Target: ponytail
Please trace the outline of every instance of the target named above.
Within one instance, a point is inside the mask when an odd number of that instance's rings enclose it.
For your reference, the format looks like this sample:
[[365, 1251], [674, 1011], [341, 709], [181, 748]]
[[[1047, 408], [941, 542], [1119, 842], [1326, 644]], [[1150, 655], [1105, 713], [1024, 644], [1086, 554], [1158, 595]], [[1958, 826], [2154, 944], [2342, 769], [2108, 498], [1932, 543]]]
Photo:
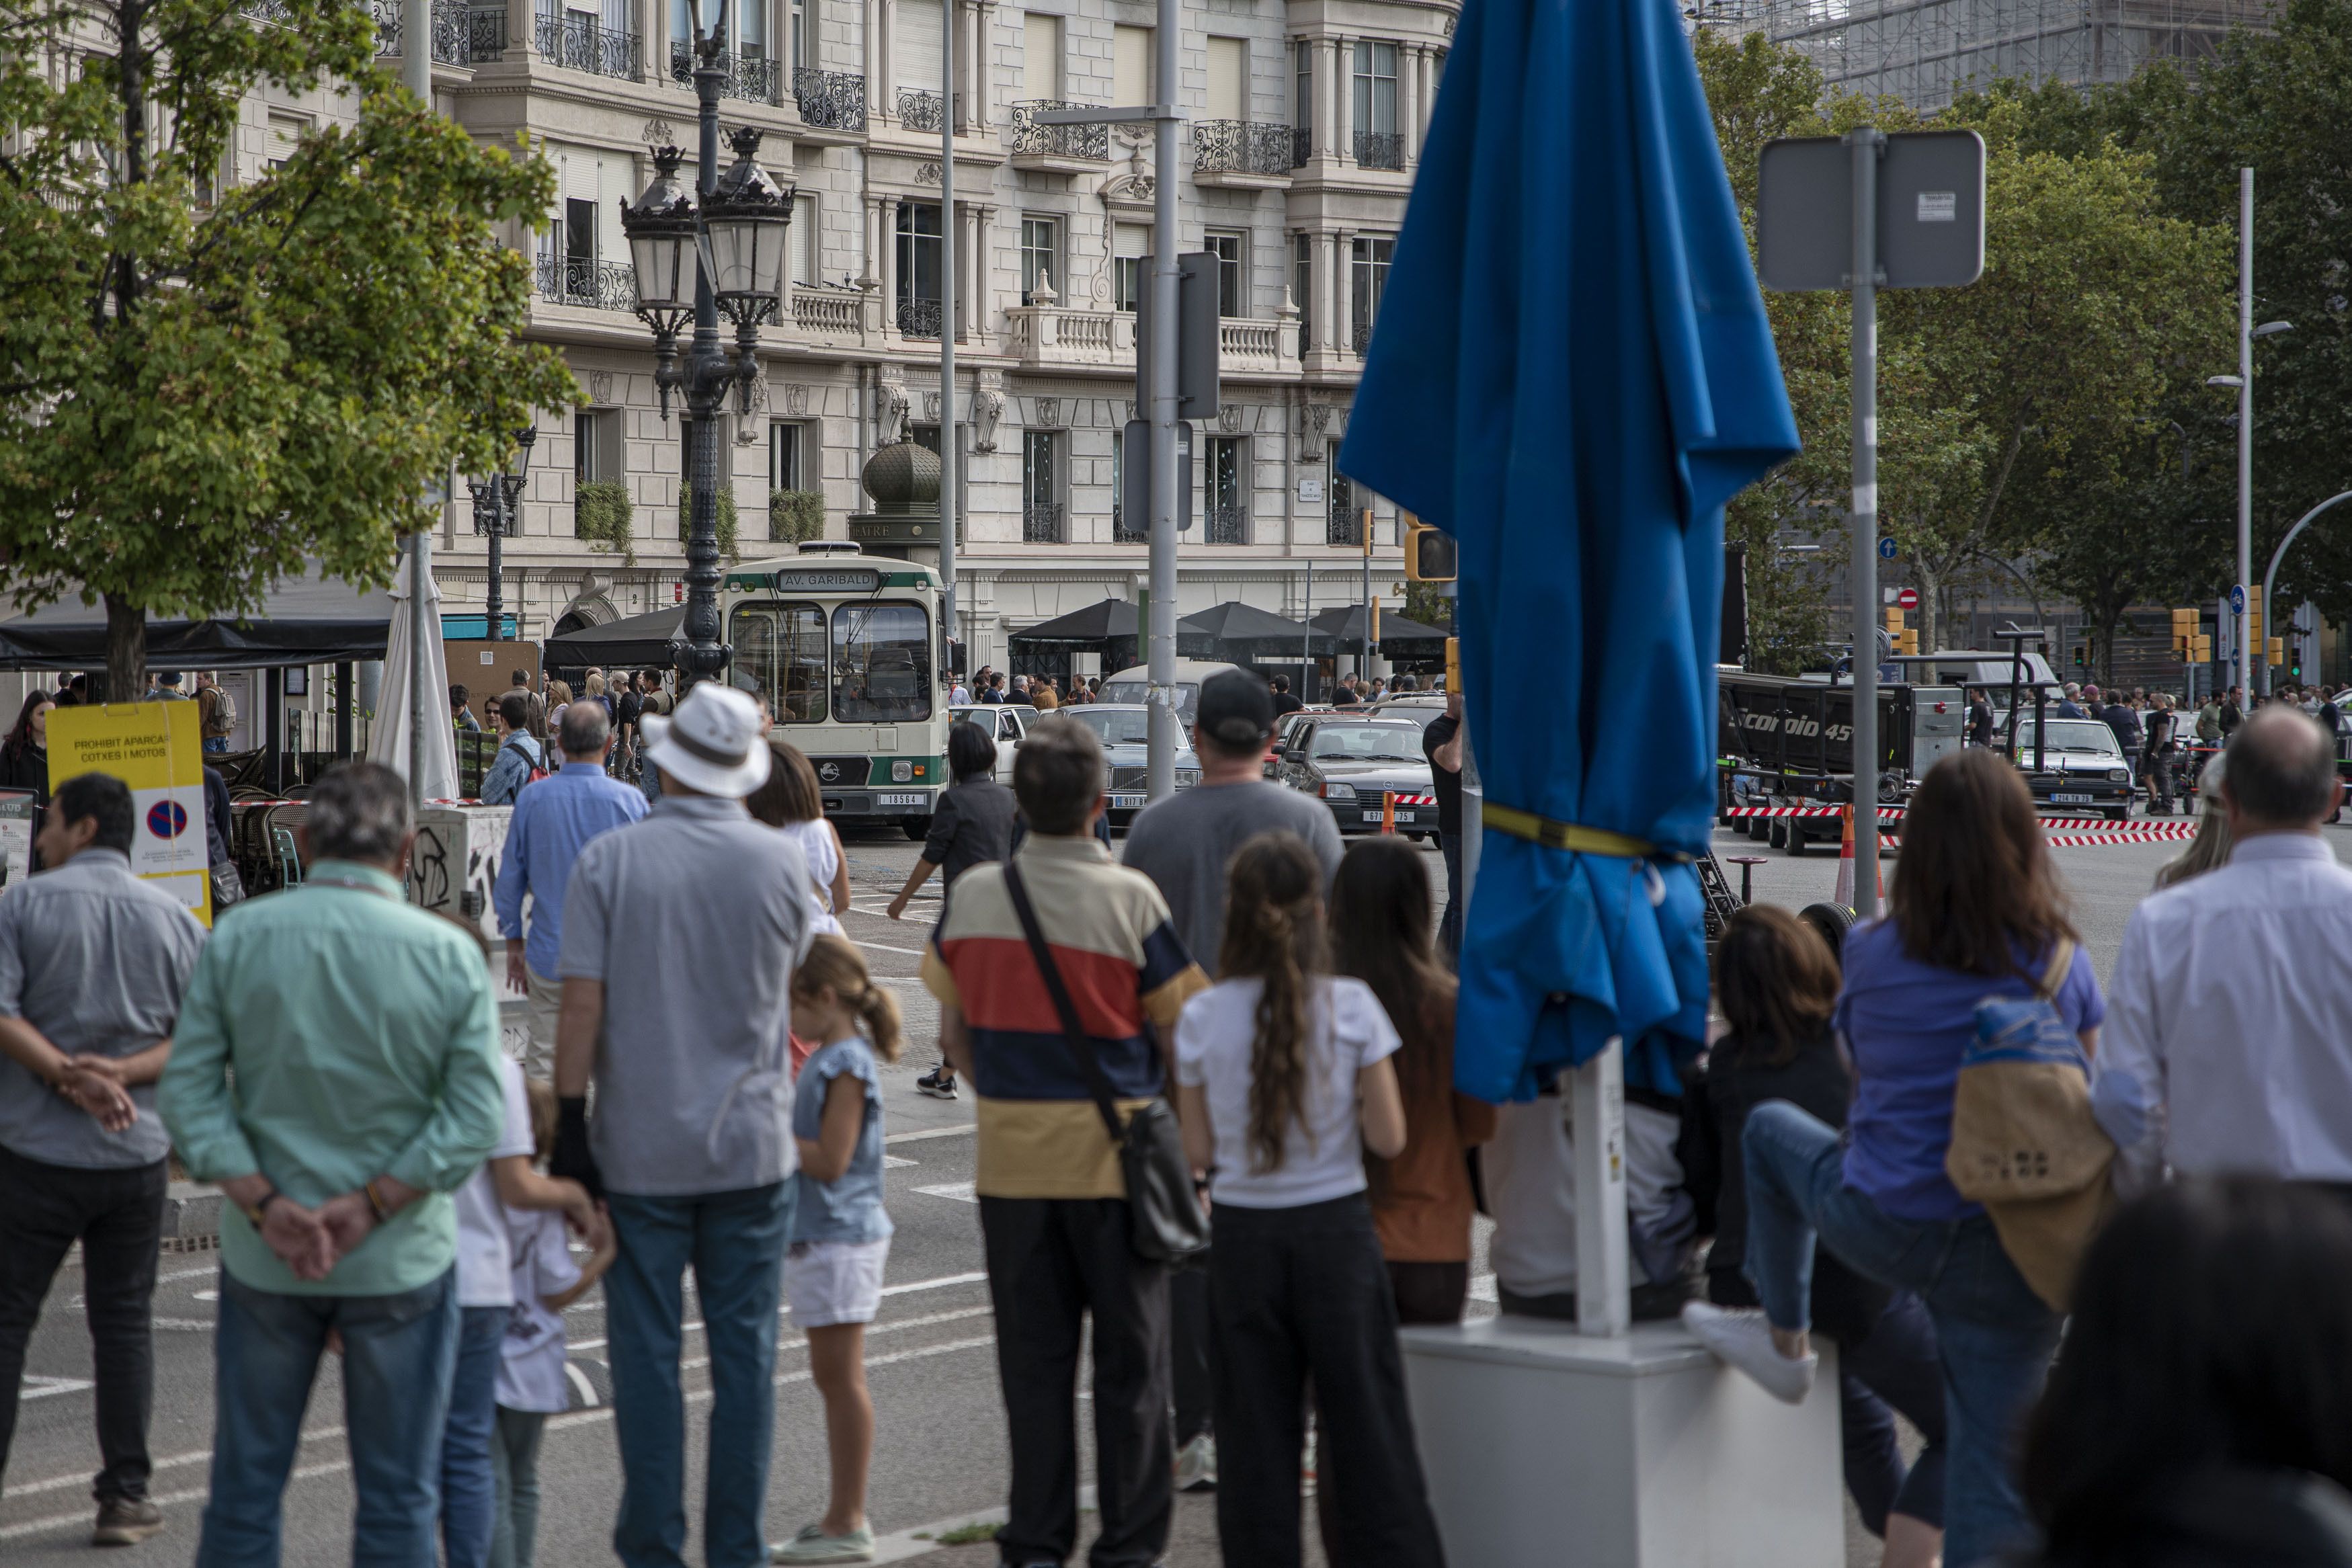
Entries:
[[1262, 988], [1254, 1014], [1248, 1139], [1254, 1172], [1276, 1170], [1285, 1163], [1287, 1129], [1295, 1121], [1314, 1138], [1305, 1105], [1310, 1087], [1307, 1055], [1310, 1044], [1309, 994], [1311, 977], [1325, 968], [1325, 933], [1319, 898], [1322, 879], [1319, 864], [1297, 835], [1280, 831], [1262, 834], [1245, 842], [1231, 860], [1226, 921], [1219, 959], [1222, 978], [1258, 977]]
[[888, 988], [874, 985], [860, 952], [845, 936], [826, 932], [815, 936], [791, 982], [793, 994], [809, 998], [829, 988], [859, 1018], [877, 1059], [887, 1064], [898, 1061], [902, 1048], [901, 1013], [896, 996]]

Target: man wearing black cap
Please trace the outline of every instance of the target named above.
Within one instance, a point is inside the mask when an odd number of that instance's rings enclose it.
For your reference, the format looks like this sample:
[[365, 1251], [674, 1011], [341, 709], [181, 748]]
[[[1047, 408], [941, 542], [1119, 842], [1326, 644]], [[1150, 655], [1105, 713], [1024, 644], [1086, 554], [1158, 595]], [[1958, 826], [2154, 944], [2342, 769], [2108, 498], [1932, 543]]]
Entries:
[[[1262, 762], [1276, 717], [1274, 695], [1262, 677], [1237, 670], [1215, 675], [1202, 685], [1192, 737], [1202, 770], [1197, 786], [1150, 806], [1136, 818], [1126, 839], [1124, 864], [1141, 871], [1159, 887], [1184, 946], [1213, 979], [1218, 974], [1229, 861], [1244, 841], [1265, 832], [1287, 830], [1305, 841], [1321, 863], [1327, 893], [1344, 850], [1332, 813], [1318, 800], [1265, 780]], [[1209, 1431], [1206, 1274], [1188, 1270], [1171, 1277], [1178, 1487], [1187, 1490], [1214, 1482], [1214, 1448]]]

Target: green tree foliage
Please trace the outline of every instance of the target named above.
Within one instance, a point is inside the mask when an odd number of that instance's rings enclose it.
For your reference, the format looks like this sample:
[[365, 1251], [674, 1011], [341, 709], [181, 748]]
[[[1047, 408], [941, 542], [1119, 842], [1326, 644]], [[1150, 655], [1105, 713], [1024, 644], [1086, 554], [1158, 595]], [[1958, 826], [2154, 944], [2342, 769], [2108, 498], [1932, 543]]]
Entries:
[[[271, 583], [317, 559], [330, 574], [376, 586], [394, 574], [398, 536], [436, 520], [424, 496], [448, 470], [489, 471], [515, 427], [578, 394], [558, 354], [518, 342], [529, 297], [525, 259], [500, 242], [499, 226], [537, 222], [554, 191], [545, 160], [481, 146], [395, 86], [377, 67], [369, 10], [343, 0], [273, 0], [265, 22], [228, 0], [8, 0], [0, 6], [0, 123], [12, 129], [0, 165], [0, 588], [32, 606], [71, 593], [107, 604], [110, 690], [143, 688], [144, 616], [220, 614], [255, 609]], [[356, 121], [321, 131], [254, 183], [219, 191], [244, 96], [263, 84], [348, 95]]]
[[824, 524], [824, 503], [821, 492], [777, 488], [770, 491], [769, 507], [771, 539], [775, 542], [795, 544], [823, 538]]
[[[721, 486], [717, 493], [716, 540], [722, 557], [730, 563], [740, 560], [738, 509], [731, 486]], [[689, 536], [691, 529], [692, 497], [691, 484], [681, 483], [679, 489], [677, 510], [679, 536], [682, 540]]]

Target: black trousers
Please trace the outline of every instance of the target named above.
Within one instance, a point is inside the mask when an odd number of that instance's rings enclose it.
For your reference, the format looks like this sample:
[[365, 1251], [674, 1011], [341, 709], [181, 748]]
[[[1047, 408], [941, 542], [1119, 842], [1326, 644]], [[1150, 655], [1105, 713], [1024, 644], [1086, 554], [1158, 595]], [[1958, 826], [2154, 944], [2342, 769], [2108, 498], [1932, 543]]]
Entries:
[[152, 1301], [157, 1280], [161, 1223], [168, 1180], [166, 1161], [129, 1168], [83, 1168], [44, 1165], [0, 1148], [0, 1474], [5, 1474], [14, 1431], [27, 1346], [53, 1280], [75, 1240], [83, 1245], [85, 1312], [93, 1349], [97, 1435], [103, 1466], [92, 1487], [100, 1500], [145, 1498], [152, 1469], [147, 1440], [153, 1395]]
[[1181, 1448], [1195, 1437], [1213, 1432], [1213, 1387], [1210, 1370], [1210, 1319], [1207, 1273], [1203, 1268], [1189, 1267], [1170, 1272], [1169, 1290], [1171, 1306], [1175, 1446]]
[[982, 1197], [980, 1205], [1012, 1458], [1010, 1515], [996, 1540], [1005, 1564], [1062, 1563], [1076, 1546], [1078, 1463], [1075, 1406], [1083, 1320], [1091, 1312], [1099, 1532], [1088, 1553], [1092, 1568], [1148, 1568], [1165, 1553], [1172, 1519], [1172, 1453], [1168, 1417], [1170, 1321], [1167, 1270], [1136, 1257], [1129, 1245], [1129, 1209], [1122, 1199], [1034, 1199]]
[[1233, 1568], [1294, 1568], [1302, 1562], [1300, 1472], [1307, 1389], [1311, 1384], [1318, 1416], [1318, 1494], [1332, 1492], [1334, 1535], [1324, 1543], [1334, 1568], [1439, 1568], [1444, 1559], [1416, 1452], [1404, 1385], [1391, 1282], [1363, 1195], [1279, 1210], [1215, 1206], [1210, 1280], [1219, 1459], [1217, 1513], [1223, 1560]]

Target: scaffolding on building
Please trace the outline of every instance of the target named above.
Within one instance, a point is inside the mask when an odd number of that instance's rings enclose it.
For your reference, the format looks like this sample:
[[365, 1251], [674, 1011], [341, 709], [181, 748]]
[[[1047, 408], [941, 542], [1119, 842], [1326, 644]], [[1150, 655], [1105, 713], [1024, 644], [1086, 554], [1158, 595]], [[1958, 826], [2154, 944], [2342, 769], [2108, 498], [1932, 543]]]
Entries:
[[1796, 48], [1815, 61], [1829, 89], [1872, 98], [1891, 97], [1924, 112], [1943, 109], [1959, 92], [2006, 78], [2038, 83], [2055, 80], [2075, 88], [2123, 81], [2146, 64], [2168, 58], [2193, 71], [2215, 53], [2232, 26], [2268, 26], [2273, 0], [1699, 0], [1692, 20], [1738, 36], [1761, 29], [1771, 41]]

